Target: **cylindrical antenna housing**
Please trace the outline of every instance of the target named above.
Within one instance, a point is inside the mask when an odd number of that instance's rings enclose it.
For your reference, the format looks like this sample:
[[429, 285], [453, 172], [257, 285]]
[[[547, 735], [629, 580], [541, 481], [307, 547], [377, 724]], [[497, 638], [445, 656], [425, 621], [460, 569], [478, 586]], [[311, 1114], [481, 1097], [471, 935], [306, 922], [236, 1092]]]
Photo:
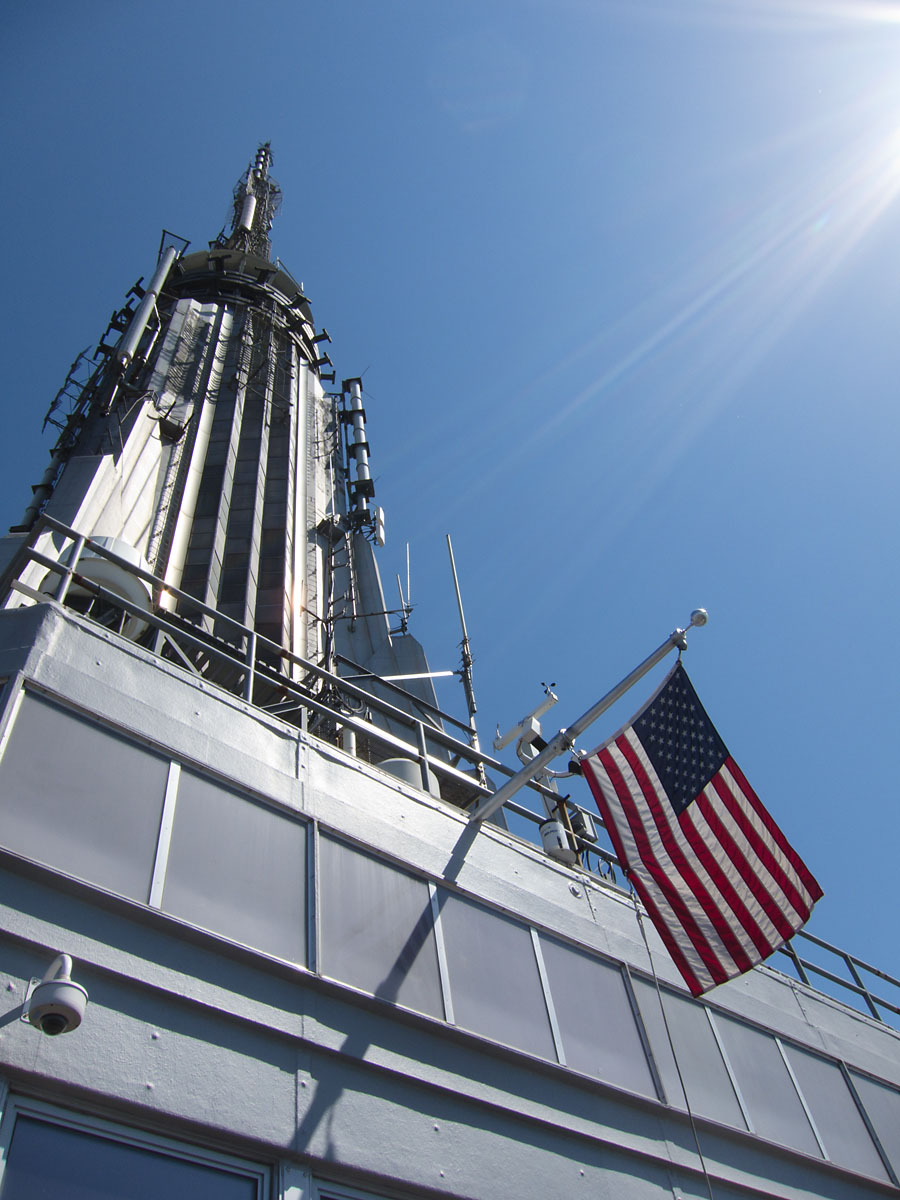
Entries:
[[361, 379], [354, 379], [347, 382], [350, 400], [350, 433], [348, 451], [354, 457], [356, 469], [356, 478], [354, 490], [355, 506], [356, 511], [361, 514], [368, 514], [368, 499], [373, 491], [369, 466], [368, 446], [365, 427], [365, 414], [361, 394]]
[[254, 194], [248, 193], [244, 200], [238, 226], [239, 229], [243, 229], [248, 231], [252, 230], [257, 204], [257, 199]]
[[123, 374], [129, 368], [151, 315], [155, 308], [158, 297], [178, 253], [176, 247], [168, 246], [163, 252], [149, 286], [133, 316], [115, 352], [115, 358], [120, 370]]

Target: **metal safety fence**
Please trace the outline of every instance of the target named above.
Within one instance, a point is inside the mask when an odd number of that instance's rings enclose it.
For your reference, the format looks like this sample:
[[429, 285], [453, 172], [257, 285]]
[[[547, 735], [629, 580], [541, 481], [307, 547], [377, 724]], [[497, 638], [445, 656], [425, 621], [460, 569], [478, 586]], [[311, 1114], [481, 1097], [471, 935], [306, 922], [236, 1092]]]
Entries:
[[[512, 777], [517, 772], [471, 744], [469, 724], [347, 658], [335, 654], [328, 667], [298, 656], [109, 549], [102, 541], [89, 538], [45, 515], [35, 524], [0, 579], [0, 606], [6, 609], [37, 603], [60, 604], [140, 645], [163, 660], [316, 737], [321, 738], [374, 765], [400, 757], [418, 765], [423, 790], [433, 792], [436, 779], [441, 800], [468, 810], [494, 791], [490, 776]], [[831, 995], [874, 1018], [900, 1027], [900, 980], [806, 931], [801, 931], [769, 961], [804, 984]], [[501, 823], [514, 835], [540, 843], [539, 828], [550, 810], [565, 811], [568, 835], [578, 859], [572, 867], [620, 890], [629, 890], [613, 851], [576, 834], [570, 817], [581, 813], [590, 818], [582, 827], [599, 824], [599, 817], [535, 780], [524, 794], [536, 803], [536, 809], [512, 800], [503, 807]], [[98, 583], [84, 567], [86, 556], [104, 561], [143, 585], [149, 601], [141, 604], [115, 588]]]

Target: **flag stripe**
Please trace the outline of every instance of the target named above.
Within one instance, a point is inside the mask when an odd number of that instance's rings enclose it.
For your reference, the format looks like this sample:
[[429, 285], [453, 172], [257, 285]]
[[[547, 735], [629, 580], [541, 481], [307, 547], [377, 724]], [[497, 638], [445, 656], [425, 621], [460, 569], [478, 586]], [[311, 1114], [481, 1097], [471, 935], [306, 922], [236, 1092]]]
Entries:
[[618, 858], [627, 873], [668, 950], [693, 994], [700, 994], [716, 983], [693, 945], [684, 933], [680, 918], [672, 911], [667, 899], [660, 891], [651, 875], [645, 872], [633, 838], [631, 827], [621, 806], [616, 786], [622, 775], [605, 749], [595, 760], [591, 760], [585, 776], [594, 795]]
[[767, 822], [760, 820], [755, 810], [748, 802], [748, 796], [728, 772], [724, 770], [711, 782], [718, 796], [768, 871], [771, 878], [778, 880], [782, 898], [782, 906], [785, 911], [802, 907], [800, 892], [802, 884], [778, 845], [773, 842]]
[[729, 758], [727, 762], [728, 772], [736, 785], [745, 797], [755, 817], [766, 829], [773, 843], [779, 847], [780, 851], [796, 876], [799, 885], [809, 898], [808, 904], [810, 908], [824, 894], [822, 889], [800, 857], [789, 843], [780, 829], [773, 820], [733, 759]]
[[761, 962], [799, 929], [823, 892], [747, 782], [711, 724], [679, 663], [629, 726], [583, 761], [584, 774], [597, 802], [618, 857], [688, 987], [695, 996]]
[[[763, 957], [784, 939], [784, 933], [772, 914], [765, 882], [756, 875], [752, 863], [752, 855], [745, 841], [735, 837], [729, 813], [720, 811], [721, 801], [711, 784], [684, 813], [681, 821], [690, 820], [705, 854], [716, 863], [732, 887], [735, 897], [730, 906]], [[776, 904], [774, 916], [780, 917], [780, 911]]]
[[778, 937], [772, 940], [773, 949], [792, 934], [797, 926], [791, 918], [796, 909], [790, 894], [790, 883], [784, 879], [769, 851], [768, 846], [748, 819], [739, 799], [732, 793], [724, 779], [720, 776], [711, 782], [698, 802], [702, 805], [715, 806], [717, 814], [727, 831], [724, 845], [741, 872], [747, 886], [757, 896], [778, 932]]
[[735, 855], [730, 852], [724, 857], [716, 853], [717, 842], [725, 845], [725, 838], [717, 838], [715, 825], [701, 808], [699, 799], [679, 817], [679, 822], [692, 848], [716, 882], [725, 904], [723, 911], [737, 934], [744, 941], [752, 961], [759, 955], [765, 955], [770, 952], [773, 934], [781, 941], [777, 930], [758, 901], [751, 881], [745, 879], [735, 860]]
[[777, 880], [784, 900], [784, 910], [787, 914], [791, 911], [808, 915], [811, 897], [789, 859], [782, 851], [781, 847], [773, 843], [767, 822], [760, 819], [757, 808], [747, 803], [747, 796], [727, 770], [723, 770], [712, 782], [730, 812], [773, 879]]
[[[726, 903], [712, 879], [704, 861], [695, 855], [670, 804], [666, 800], [660, 801], [661, 784], [636, 734], [632, 731], [617, 740], [617, 745], [625, 741], [635, 761], [634, 769], [640, 783], [646, 808], [642, 818], [652, 821], [678, 875], [666, 878], [661, 886], [674, 888], [686, 902], [695, 922], [697, 933], [705, 945], [711, 948], [715, 958], [707, 964], [713, 972], [724, 954], [729, 956], [734, 966], [741, 972], [750, 968], [752, 961], [731, 925], [717, 920]], [[695, 907], [689, 903], [692, 897], [699, 903]]]
[[624, 811], [638, 849], [640, 866], [675, 915], [687, 940], [696, 952], [712, 978], [716, 976], [721, 948], [710, 944], [706, 931], [701, 897], [696, 889], [679, 882], [680, 875], [679, 866], [673, 859], [666, 837], [648, 806], [644, 789], [650, 788], [646, 775], [626, 752], [630, 747], [618, 738], [613, 756], [618, 765], [625, 788], [626, 806]]
[[[620, 803], [618, 827], [627, 833], [636, 852], [637, 862], [641, 870], [641, 877], [652, 883], [661, 901], [674, 912], [689, 937], [697, 927], [697, 919], [690, 902], [693, 897], [687, 897], [670, 885], [675, 869], [659, 838], [655, 836], [655, 826], [647, 821], [636, 805], [634, 794], [640, 786], [631, 765], [618, 745], [607, 750], [607, 770]], [[702, 938], [691, 938], [702, 960], [708, 964], [714, 961]]]

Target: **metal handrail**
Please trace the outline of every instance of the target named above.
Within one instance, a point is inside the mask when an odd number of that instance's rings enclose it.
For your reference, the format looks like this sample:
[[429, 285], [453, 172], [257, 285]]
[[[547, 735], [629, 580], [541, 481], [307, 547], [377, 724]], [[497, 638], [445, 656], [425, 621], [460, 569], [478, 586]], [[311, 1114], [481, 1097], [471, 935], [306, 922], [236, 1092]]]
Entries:
[[[361, 686], [287, 650], [238, 621], [222, 613], [47, 515], [41, 517], [0, 578], [0, 604], [14, 591], [36, 602], [63, 603], [72, 581], [97, 598], [163, 634], [183, 658], [185, 664], [202, 676], [185, 655], [182, 643], [244, 672], [238, 680], [239, 692], [219, 686], [252, 704], [256, 679], [283, 689], [287, 705], [330, 719], [390, 751], [419, 762], [423, 768], [465, 787], [474, 802], [492, 793], [462, 771], [428, 751], [427, 741], [459, 759], [511, 778], [515, 773], [511, 768], [433, 724], [416, 717]], [[802, 929], [777, 952], [789, 961], [801, 983], [815, 988], [809, 976], [816, 976], [850, 994], [874, 1020], [885, 1021], [884, 1012], [900, 1018], [900, 980]], [[188, 605], [199, 615], [231, 630], [245, 649], [210, 634], [202, 635], [194, 624], [182, 616], [162, 610], [149, 611], [81, 575], [76, 568], [85, 547], [151, 585], [158, 602], [163, 594]], [[359, 715], [345, 711], [267, 661], [266, 655], [288, 669], [295, 668], [333, 693], [364, 704], [366, 708], [410, 729], [414, 739], [408, 742]], [[390, 694], [464, 731], [469, 726], [393, 682], [372, 674], [372, 678]], [[18, 579], [25, 566], [32, 561], [61, 576], [52, 596], [35, 590]], [[34, 543], [48, 529], [73, 542], [67, 563], [41, 553]], [[837, 959], [851, 978], [847, 979], [801, 955], [799, 947], [808, 942]], [[609, 870], [619, 865], [614, 854], [595, 844], [576, 838], [580, 852], [593, 855]], [[897, 1003], [873, 992], [860, 975], [862, 971], [899, 990]], [[537, 826], [547, 817], [509, 800], [504, 811]], [[535, 780], [529, 788], [556, 804], [560, 796]], [[356, 668], [357, 664], [341, 659], [342, 664]]]
[[[260, 678], [281, 688], [300, 706], [327, 716], [414, 760], [422, 759], [416, 728], [424, 722], [361, 686], [287, 650], [247, 626], [199, 600], [49, 516], [42, 516], [0, 579], [0, 604], [13, 589], [43, 603], [64, 596], [72, 579], [91, 594], [173, 638], [187, 641], [195, 648], [245, 672], [240, 688], [244, 699], [250, 698], [254, 679]], [[163, 594], [188, 606], [199, 615], [228, 628], [248, 647], [245, 652], [211, 635], [202, 637], [193, 631], [192, 623], [172, 613], [151, 612], [82, 576], [76, 569], [84, 547], [152, 586], [158, 599]], [[317, 699], [296, 680], [266, 664], [265, 652], [285, 665], [295, 667], [341, 694], [378, 712], [384, 718], [409, 727], [416, 740], [410, 744], [371, 723]], [[511, 768], [430, 723], [425, 726], [427, 739], [452, 755], [509, 777], [515, 773]], [[56, 596], [40, 594], [17, 581], [26, 563], [35, 562], [63, 577]], [[74, 542], [74, 551], [66, 563], [37, 551], [35, 541], [48, 529]], [[472, 803], [491, 792], [435, 755], [426, 755], [429, 769], [465, 785], [472, 792]], [[426, 707], [438, 719], [468, 729], [455, 718], [391, 682], [373, 674], [372, 679], [417, 708]], [[557, 795], [538, 782], [532, 788], [556, 801]]]
[[[863, 1001], [868, 1014], [878, 1021], [884, 1021], [881, 1008], [895, 1016], [900, 1016], [900, 995], [895, 1003], [873, 992], [866, 984], [856, 968], [861, 968], [900, 990], [900, 980], [804, 930], [799, 930], [790, 942], [779, 948], [779, 953], [790, 959], [802, 983], [815, 987], [808, 975], [813, 974], [841, 988]], [[839, 959], [853, 979], [849, 980], [798, 954], [797, 943], [811, 943]]]

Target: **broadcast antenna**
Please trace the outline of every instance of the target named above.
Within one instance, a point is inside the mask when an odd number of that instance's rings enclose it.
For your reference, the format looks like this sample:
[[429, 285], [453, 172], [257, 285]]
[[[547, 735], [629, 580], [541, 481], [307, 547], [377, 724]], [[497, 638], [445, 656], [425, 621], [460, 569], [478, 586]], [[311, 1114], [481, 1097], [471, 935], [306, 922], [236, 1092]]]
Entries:
[[408, 627], [408, 621], [412, 611], [410, 600], [410, 553], [409, 544], [407, 541], [406, 546], [406, 595], [404, 596], [400, 575], [398, 573], [396, 577], [401, 607], [401, 618], [400, 633], [406, 634]]
[[[470, 744], [473, 749], [480, 753], [480, 745], [476, 725], [475, 715], [477, 710], [475, 699], [472, 668], [473, 662], [467, 630], [458, 578], [450, 535], [446, 536], [462, 633], [461, 649], [462, 659], [460, 674], [464, 688], [469, 718]], [[479, 759], [476, 770], [478, 781], [482, 786], [488, 787], [483, 763]]]

